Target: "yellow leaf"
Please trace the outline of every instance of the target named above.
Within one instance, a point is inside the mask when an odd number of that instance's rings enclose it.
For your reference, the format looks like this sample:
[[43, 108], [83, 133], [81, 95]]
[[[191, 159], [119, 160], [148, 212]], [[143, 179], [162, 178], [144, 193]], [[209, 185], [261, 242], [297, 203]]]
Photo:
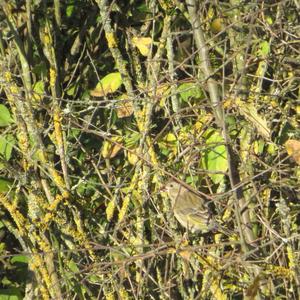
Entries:
[[289, 155], [295, 160], [298, 165], [300, 165], [300, 141], [296, 140], [290, 139], [285, 144], [286, 149]]
[[45, 86], [43, 81], [42, 80], [37, 82], [36, 82], [33, 89], [33, 98], [35, 101], [36, 102], [40, 102], [42, 100], [43, 96], [45, 93]]
[[221, 32], [224, 28], [224, 20], [221, 18], [217, 18], [213, 20], [211, 24], [211, 28], [212, 32], [217, 33]]
[[179, 252], [179, 255], [184, 259], [188, 261], [190, 261], [190, 258], [192, 254], [192, 252], [188, 250], [183, 250]]
[[119, 212], [118, 216], [118, 220], [119, 222], [123, 221], [123, 220], [126, 215], [130, 201], [130, 197], [127, 195], [126, 195], [123, 201], [122, 206]]
[[113, 72], [115, 73], [111, 73], [102, 78], [98, 84], [97, 84], [95, 89], [90, 92], [91, 95], [96, 97], [100, 97], [116, 92], [122, 84], [122, 80], [121, 75], [119, 72]]
[[131, 100], [124, 99], [124, 95], [123, 94], [120, 98], [120, 100], [118, 103], [116, 110], [118, 118], [124, 118], [132, 115], [134, 110], [133, 109], [133, 104]]
[[103, 146], [101, 152], [103, 158], [111, 158], [115, 157], [122, 148], [121, 144], [122, 140], [122, 137], [117, 136], [110, 139], [113, 141], [104, 141]]
[[[159, 147], [164, 155], [168, 155], [172, 153], [174, 155], [178, 154], [177, 153], [177, 144], [178, 142], [176, 136], [172, 133], [168, 133], [162, 140], [158, 142]], [[170, 159], [170, 156], [169, 157]]]
[[116, 207], [114, 199], [110, 202], [109, 202], [108, 206], [107, 204], [106, 213], [107, 221], [111, 221], [112, 218], [115, 210], [115, 206]]
[[159, 101], [159, 103], [160, 107], [164, 107], [167, 98], [170, 94], [170, 85], [168, 84], [160, 84], [156, 89], [154, 95], [152, 91], [149, 92], [149, 96], [154, 99]]
[[150, 50], [152, 42], [152, 39], [148, 37], [133, 37], [132, 40], [133, 45], [137, 47], [142, 55], [146, 57], [149, 55]]
[[127, 158], [128, 156], [128, 160], [130, 164], [135, 165], [138, 161], [139, 159], [137, 155], [130, 151], [130, 153], [128, 150]]
[[256, 155], [259, 155], [263, 153], [265, 144], [264, 141], [260, 140], [257, 140], [253, 142], [253, 150]]
[[166, 142], [171, 143], [177, 141], [177, 140], [176, 136], [172, 133], [168, 133], [165, 138]]

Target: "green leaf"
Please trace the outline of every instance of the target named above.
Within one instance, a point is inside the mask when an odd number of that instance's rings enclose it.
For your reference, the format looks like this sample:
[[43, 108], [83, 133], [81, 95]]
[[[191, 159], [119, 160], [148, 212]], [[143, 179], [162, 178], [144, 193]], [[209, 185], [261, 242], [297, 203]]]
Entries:
[[33, 91], [34, 92], [33, 95], [34, 100], [38, 101], [37, 102], [41, 101], [43, 96], [45, 93], [45, 86], [43, 81], [42, 80], [37, 82], [36, 82], [34, 86]]
[[141, 138], [141, 134], [138, 132], [131, 132], [127, 131], [125, 134], [124, 139], [125, 137], [125, 146], [128, 148], [133, 148], [137, 147]]
[[11, 155], [13, 147], [16, 141], [13, 135], [9, 134], [2, 136], [0, 136], [0, 156], [6, 160], [7, 162], [11, 157]]
[[68, 96], [74, 96], [74, 95], [76, 91], [78, 86], [77, 84], [74, 84], [70, 86], [66, 92]]
[[267, 23], [270, 25], [272, 25], [274, 22], [271, 16], [266, 16], [266, 18], [265, 18]]
[[78, 266], [76, 264], [73, 260], [71, 260], [68, 262], [68, 266], [70, 270], [74, 273], [75, 273], [79, 272]]
[[69, 4], [66, 9], [66, 15], [67, 17], [71, 17], [74, 11], [75, 6], [73, 5], [75, 4]]
[[276, 155], [277, 152], [278, 154], [278, 146], [277, 148], [276, 144], [271, 143], [269, 144], [268, 144], [267, 148], [267, 152], [272, 155]]
[[206, 150], [203, 152], [201, 161], [203, 168], [204, 168], [212, 173], [208, 173], [208, 175], [215, 184], [219, 183], [224, 179], [224, 174], [216, 173], [214, 172], [226, 172], [228, 169], [228, 165], [226, 148], [224, 144], [224, 140], [223, 139], [218, 132], [214, 130], [210, 130], [206, 135]]
[[89, 282], [93, 283], [94, 284], [101, 284], [102, 281], [99, 275], [98, 275], [93, 274], [88, 277]]
[[12, 264], [17, 263], [22, 263], [27, 264], [28, 262], [28, 257], [24, 255], [16, 255], [12, 257], [10, 261]]
[[168, 133], [162, 140], [158, 142], [158, 145], [162, 154], [167, 156], [168, 155], [171, 153], [177, 154], [177, 149], [178, 141], [176, 137], [173, 133]]
[[194, 83], [183, 83], [177, 88], [177, 92], [178, 92], [183, 101], [187, 102], [192, 98], [200, 99], [204, 98], [204, 94], [201, 88]]
[[10, 288], [8, 289], [0, 289], [0, 300], [19, 300], [23, 299], [20, 289], [16, 288]]
[[92, 177], [94, 178], [89, 178], [89, 179], [83, 182], [80, 182], [77, 187], [76, 190], [79, 195], [87, 197], [91, 197], [95, 192], [96, 191], [98, 186], [96, 178]]
[[259, 139], [260, 140], [255, 140], [252, 145], [254, 153], [257, 155], [262, 155], [264, 151], [265, 143], [263, 140]]
[[100, 81], [96, 86], [96, 87], [92, 92], [91, 90], [91, 95], [97, 97], [102, 97], [102, 96], [116, 92], [122, 84], [122, 80], [121, 75], [119, 72], [115, 72], [107, 75], [103, 78]]
[[36, 82], [34, 86], [33, 91], [39, 94], [39, 95], [43, 95], [45, 91], [45, 86], [43, 81], [42, 80], [37, 82]]
[[[238, 128], [236, 118], [233, 116], [227, 116], [226, 118], [226, 122], [228, 129], [228, 131], [231, 137], [235, 138], [237, 135], [239, 131]], [[238, 122], [241, 123], [241, 121]]]
[[258, 55], [264, 57], [265, 57], [269, 54], [270, 50], [270, 47], [269, 42], [265, 41], [264, 41], [260, 43], [258, 49], [259, 49], [258, 51]]
[[36, 64], [33, 69], [32, 72], [36, 75], [37, 75], [38, 78], [46, 78], [48, 73], [48, 69], [46, 63], [43, 61], [38, 61], [40, 62], [36, 62]]
[[14, 121], [11, 116], [10, 112], [7, 108], [7, 107], [2, 104], [0, 104], [0, 127], [4, 127], [10, 125], [12, 123], [14, 123]]
[[[8, 192], [12, 184], [10, 181], [2, 178], [0, 178], [0, 193], [4, 193]], [[1, 225], [0, 227], [1, 229]]]

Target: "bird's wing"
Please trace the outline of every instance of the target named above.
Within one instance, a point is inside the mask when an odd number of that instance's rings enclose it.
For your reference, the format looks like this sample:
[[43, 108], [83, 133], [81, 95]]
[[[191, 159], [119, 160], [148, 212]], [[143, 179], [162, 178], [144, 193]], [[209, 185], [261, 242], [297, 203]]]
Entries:
[[211, 213], [210, 213], [208, 208], [205, 204], [204, 200], [187, 190], [183, 190], [181, 194], [181, 199], [185, 199], [185, 201], [181, 201], [179, 211], [183, 214], [187, 216], [192, 220], [197, 221], [199, 222], [199, 218], [201, 218], [204, 222], [208, 222], [211, 217]]

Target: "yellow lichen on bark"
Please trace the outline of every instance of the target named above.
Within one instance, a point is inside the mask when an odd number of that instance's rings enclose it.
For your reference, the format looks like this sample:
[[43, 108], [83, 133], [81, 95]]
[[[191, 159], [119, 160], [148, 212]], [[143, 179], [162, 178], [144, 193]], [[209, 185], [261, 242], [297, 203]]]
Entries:
[[106, 32], [105, 35], [108, 43], [108, 47], [111, 48], [115, 48], [117, 47], [117, 43], [116, 38], [114, 33], [110, 32]]
[[56, 70], [55, 69], [51, 67], [49, 72], [50, 84], [51, 87], [54, 87], [56, 82], [57, 74]]
[[54, 123], [55, 140], [58, 147], [62, 147], [63, 145], [62, 127], [61, 124], [62, 118], [60, 114], [60, 112], [58, 108], [57, 107], [54, 111], [53, 119]]

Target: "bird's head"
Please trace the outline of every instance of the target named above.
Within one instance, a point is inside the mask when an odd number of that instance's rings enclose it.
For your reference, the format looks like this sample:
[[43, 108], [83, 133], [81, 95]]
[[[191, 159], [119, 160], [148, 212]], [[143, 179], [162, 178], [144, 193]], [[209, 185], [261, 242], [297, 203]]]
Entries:
[[184, 188], [183, 186], [178, 183], [174, 181], [171, 181], [167, 183], [165, 187], [165, 191], [167, 192], [169, 197], [172, 201], [173, 203], [176, 200], [180, 193]]

